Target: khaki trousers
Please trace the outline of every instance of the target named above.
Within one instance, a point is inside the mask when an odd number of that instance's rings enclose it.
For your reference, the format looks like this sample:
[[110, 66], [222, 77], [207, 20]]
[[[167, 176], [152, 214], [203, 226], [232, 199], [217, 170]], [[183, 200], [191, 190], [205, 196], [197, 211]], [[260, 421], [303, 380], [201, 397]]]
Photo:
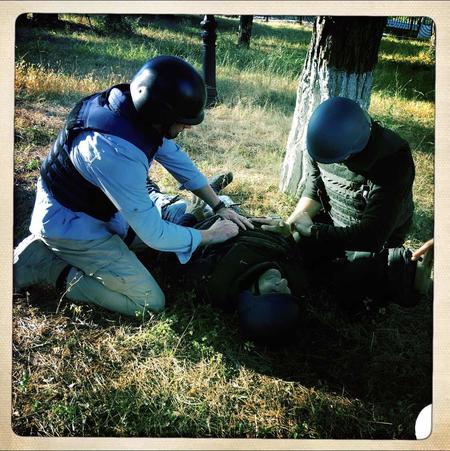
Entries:
[[[83, 240], [43, 239], [44, 243], [60, 258], [74, 267], [68, 275], [65, 295], [72, 300], [91, 303], [116, 312], [130, 316], [136, 316], [150, 312], [159, 312], [164, 309], [165, 297], [157, 282], [132, 251], [133, 245], [129, 249], [119, 236], [114, 235], [109, 237], [97, 240]], [[140, 246], [139, 239], [136, 243]]]

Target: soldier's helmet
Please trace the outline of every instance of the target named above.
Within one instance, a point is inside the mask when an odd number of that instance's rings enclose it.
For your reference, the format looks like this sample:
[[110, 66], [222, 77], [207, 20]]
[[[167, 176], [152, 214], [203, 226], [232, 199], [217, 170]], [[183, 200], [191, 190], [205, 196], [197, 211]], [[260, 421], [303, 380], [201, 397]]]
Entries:
[[307, 129], [307, 150], [310, 155], [315, 161], [326, 164], [342, 162], [349, 157], [362, 151], [366, 146], [370, 137], [372, 126], [372, 122], [370, 116], [357, 102], [347, 98], [341, 97], [331, 97], [319, 105], [314, 111], [309, 121]]
[[130, 84], [130, 90], [133, 103], [142, 121], [151, 124], [159, 124], [169, 126], [176, 122], [186, 124], [195, 125], [201, 123], [204, 118], [204, 110], [206, 102], [206, 90], [204, 81], [194, 67], [179, 57], [162, 55], [148, 60], [135, 75]]
[[238, 299], [238, 307], [240, 330], [245, 337], [259, 343], [271, 345], [281, 344], [287, 341], [295, 332], [298, 326], [301, 312], [301, 302], [299, 298], [290, 294], [272, 293], [261, 295], [254, 295], [248, 289], [240, 293]]

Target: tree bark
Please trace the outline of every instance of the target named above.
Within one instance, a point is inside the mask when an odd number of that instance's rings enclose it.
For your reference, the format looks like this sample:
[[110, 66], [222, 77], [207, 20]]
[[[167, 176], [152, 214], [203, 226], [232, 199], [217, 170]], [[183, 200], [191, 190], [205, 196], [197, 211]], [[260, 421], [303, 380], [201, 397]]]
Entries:
[[16, 26], [19, 27], [26, 27], [30, 26], [31, 22], [32, 19], [31, 14], [24, 13], [20, 15], [19, 15], [16, 20]]
[[430, 44], [432, 52], [435, 52], [436, 46], [436, 30], [435, 23], [436, 22], [432, 21], [432, 33], [430, 39]]
[[251, 32], [252, 34], [253, 15], [241, 15], [240, 17], [239, 30], [238, 45], [244, 46], [249, 48], [250, 44]]
[[306, 134], [308, 121], [315, 108], [329, 97], [336, 96], [346, 97], [358, 101], [363, 108], [369, 109], [373, 74], [373, 70], [378, 60], [378, 51], [386, 21], [385, 17], [340, 17], [318, 16], [314, 24], [313, 33], [301, 76], [297, 93], [297, 100], [290, 132], [288, 138], [284, 161], [282, 165], [280, 179], [280, 190], [291, 195], [301, 195], [307, 175], [303, 171], [306, 154]]
[[41, 27], [57, 27], [61, 25], [61, 21], [59, 19], [59, 15], [55, 13], [33, 13], [31, 19], [31, 23], [36, 26]]
[[131, 31], [131, 30], [124, 17], [122, 14], [107, 14], [106, 17], [106, 28], [109, 33], [116, 33], [127, 32]]

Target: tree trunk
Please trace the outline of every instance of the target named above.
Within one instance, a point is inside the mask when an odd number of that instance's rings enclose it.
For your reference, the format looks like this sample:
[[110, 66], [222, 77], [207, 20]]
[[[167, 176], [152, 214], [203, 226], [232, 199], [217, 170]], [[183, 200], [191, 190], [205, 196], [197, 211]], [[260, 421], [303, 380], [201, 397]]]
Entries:
[[24, 13], [20, 15], [19, 15], [16, 20], [16, 27], [29, 27], [31, 23], [32, 19], [32, 18], [31, 14]]
[[358, 101], [363, 108], [369, 109], [373, 70], [377, 62], [379, 46], [386, 21], [384, 17], [373, 18], [369, 17], [339, 17], [319, 16], [315, 21], [311, 40], [298, 87], [296, 105], [280, 177], [280, 190], [291, 195], [300, 195], [306, 179], [306, 175], [303, 170], [306, 153], [306, 134], [308, 121], [315, 108], [329, 97], [336, 96], [346, 97]]
[[131, 30], [123, 15], [121, 14], [107, 14], [105, 23], [107, 32], [112, 33], [130, 32]]
[[432, 52], [435, 52], [436, 46], [436, 30], [435, 23], [436, 22], [432, 21], [432, 33], [430, 39], [430, 44]]
[[238, 45], [244, 46], [249, 48], [252, 29], [253, 15], [241, 15], [240, 17], [239, 30]]
[[31, 20], [33, 25], [40, 27], [47, 27], [51, 28], [53, 27], [57, 27], [61, 25], [61, 23], [59, 20], [59, 15], [55, 13], [49, 14], [51, 13], [33, 13], [32, 16]]

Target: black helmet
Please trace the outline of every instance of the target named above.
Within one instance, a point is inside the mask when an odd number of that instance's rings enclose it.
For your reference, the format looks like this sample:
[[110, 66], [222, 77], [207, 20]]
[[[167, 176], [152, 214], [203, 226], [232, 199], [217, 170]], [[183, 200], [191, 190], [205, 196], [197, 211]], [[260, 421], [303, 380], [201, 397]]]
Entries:
[[293, 333], [298, 325], [300, 314], [300, 299], [292, 295], [288, 294], [273, 293], [261, 295], [253, 295], [250, 291], [246, 290], [239, 294], [238, 302], [239, 320], [241, 331], [243, 335], [256, 342], [267, 344], [279, 344], [287, 340]]
[[314, 111], [309, 121], [307, 129], [307, 148], [308, 152], [313, 159], [321, 163], [334, 163], [343, 161], [349, 156], [363, 150], [368, 143], [371, 132], [371, 121], [370, 117], [367, 113], [357, 102], [347, 98], [341, 97], [331, 97], [319, 105]]
[[168, 126], [176, 122], [194, 125], [201, 123], [204, 117], [204, 111], [206, 100], [206, 91], [204, 81], [198, 72], [188, 63], [180, 58], [172, 56], [158, 56], [147, 61], [135, 75], [130, 84], [130, 90], [133, 103], [140, 117], [146, 122]]

